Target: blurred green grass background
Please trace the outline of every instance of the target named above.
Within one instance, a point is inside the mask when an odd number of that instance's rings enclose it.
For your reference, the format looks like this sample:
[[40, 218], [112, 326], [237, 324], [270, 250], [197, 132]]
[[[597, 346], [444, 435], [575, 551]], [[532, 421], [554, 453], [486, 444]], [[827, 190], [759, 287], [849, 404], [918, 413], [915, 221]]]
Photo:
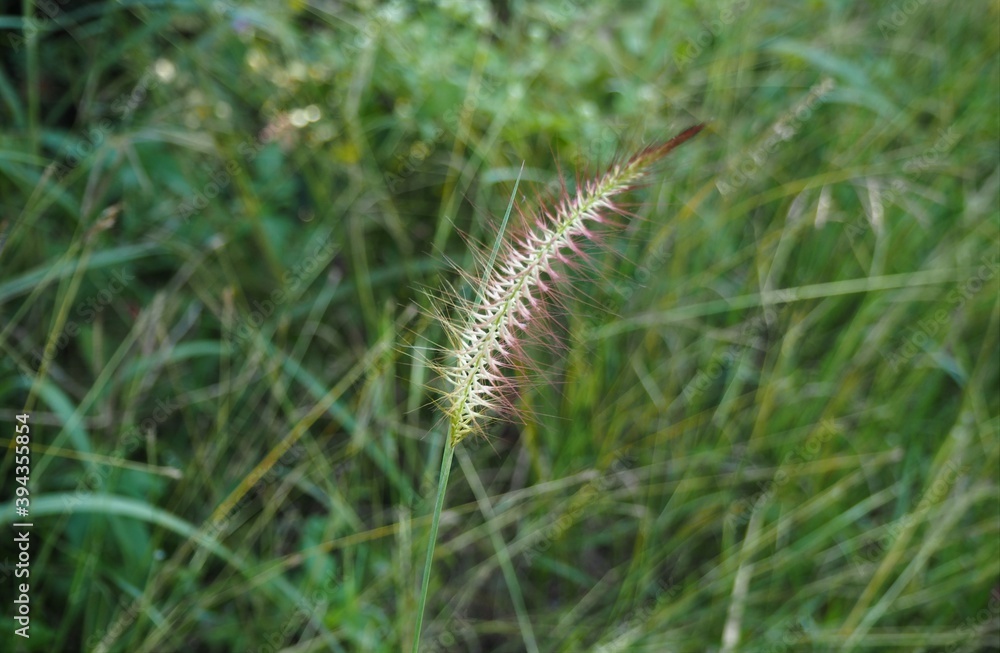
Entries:
[[[458, 280], [449, 262], [471, 269], [468, 241], [489, 243], [524, 162], [521, 206], [633, 146], [662, 139], [697, 121], [711, 124], [632, 197], [639, 218], [614, 235], [555, 313], [558, 352], [537, 352], [546, 374], [519, 399], [527, 418], [460, 447], [446, 501], [423, 637], [424, 651], [974, 651], [1000, 648], [998, 193], [1000, 189], [1000, 3], [866, 2], [496, 2], [66, 3], [5, 4], [0, 75], [0, 415], [8, 448], [2, 464], [4, 520], [13, 523], [15, 414], [28, 411], [32, 428], [31, 639], [13, 635], [14, 543], [3, 537], [3, 651], [409, 651], [444, 427], [432, 403], [437, 383], [426, 363], [443, 339], [427, 296]], [[519, 620], [498, 561], [510, 555], [525, 608]]]

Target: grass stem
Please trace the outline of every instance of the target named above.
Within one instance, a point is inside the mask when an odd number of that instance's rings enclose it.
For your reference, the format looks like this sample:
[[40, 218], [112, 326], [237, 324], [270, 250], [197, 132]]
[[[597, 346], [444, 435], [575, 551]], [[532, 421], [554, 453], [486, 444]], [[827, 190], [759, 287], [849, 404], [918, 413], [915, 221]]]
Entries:
[[433, 557], [445, 495], [454, 453], [450, 429], [445, 439], [434, 510], [432, 519], [431, 530], [429, 535], [418, 607], [416, 625], [413, 637], [412, 653], [418, 653], [422, 626], [432, 567]]

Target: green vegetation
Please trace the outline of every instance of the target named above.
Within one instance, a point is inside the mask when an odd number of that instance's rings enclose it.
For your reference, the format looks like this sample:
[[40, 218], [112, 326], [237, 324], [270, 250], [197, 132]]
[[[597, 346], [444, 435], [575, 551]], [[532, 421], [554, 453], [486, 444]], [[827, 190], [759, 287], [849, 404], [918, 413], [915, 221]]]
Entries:
[[[471, 292], [451, 264], [472, 272], [477, 248], [488, 254], [523, 162], [516, 203], [525, 212], [558, 190], [560, 170], [571, 183], [638, 145], [662, 140], [697, 122], [710, 125], [628, 198], [638, 215], [606, 240], [551, 312], [557, 343], [537, 342], [518, 407], [525, 417], [456, 446], [429, 583], [421, 651], [973, 651], [1000, 645], [1000, 108], [1000, 3], [729, 2], [514, 2], [71, 3], [49, 0], [0, 17], [0, 426], [3, 430], [0, 651], [409, 651], [447, 424], [435, 402], [444, 386], [432, 370], [445, 339], [430, 296]], [[30, 414], [30, 578], [17, 577], [16, 428]], [[30, 640], [16, 636], [17, 584], [30, 583]]]

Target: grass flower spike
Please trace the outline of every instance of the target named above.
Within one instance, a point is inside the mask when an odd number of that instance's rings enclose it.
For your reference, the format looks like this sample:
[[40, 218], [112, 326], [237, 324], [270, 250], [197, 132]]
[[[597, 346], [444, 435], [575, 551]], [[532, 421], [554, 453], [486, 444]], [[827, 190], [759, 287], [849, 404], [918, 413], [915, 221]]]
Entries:
[[[479, 286], [478, 296], [471, 301], [459, 300], [457, 321], [444, 320], [452, 345], [449, 365], [441, 371], [452, 387], [442, 403], [449, 422], [449, 435], [444, 444], [412, 643], [412, 653], [418, 653], [436, 540], [455, 448], [467, 437], [483, 427], [483, 422], [494, 413], [513, 408], [509, 395], [513, 382], [503, 371], [516, 356], [531, 321], [537, 320], [544, 309], [543, 297], [560, 275], [555, 268], [560, 264], [572, 267], [584, 257], [580, 244], [595, 239], [587, 223], [604, 223], [609, 213], [627, 213], [614, 201], [617, 196], [635, 187], [658, 161], [675, 148], [700, 132], [704, 125], [695, 125], [664, 143], [645, 148], [626, 160], [614, 164], [603, 174], [578, 187], [574, 195], [565, 194], [554, 210], [543, 211], [523, 235], [505, 243], [502, 235], [510, 213], [510, 205], [481, 279], [466, 278]], [[523, 598], [517, 588], [516, 573], [508, 556], [500, 555], [500, 565], [508, 584], [529, 653], [537, 653], [538, 648], [524, 609]], [[498, 543], [498, 552], [506, 552], [505, 548]]]
[[481, 427], [483, 419], [507, 406], [511, 381], [503, 372], [531, 320], [542, 308], [540, 300], [559, 275], [554, 268], [560, 263], [571, 265], [583, 255], [579, 243], [593, 239], [588, 223], [605, 223], [608, 213], [623, 213], [613, 198], [635, 187], [654, 164], [675, 148], [700, 132], [704, 125], [695, 125], [662, 144], [645, 148], [628, 159], [613, 165], [603, 174], [580, 186], [573, 196], [566, 195], [553, 210], [543, 212], [537, 217], [535, 226], [513, 242], [502, 246], [495, 266], [488, 266], [479, 297], [460, 311], [460, 322], [449, 324], [453, 364], [443, 371], [452, 388], [445, 402], [453, 447]]

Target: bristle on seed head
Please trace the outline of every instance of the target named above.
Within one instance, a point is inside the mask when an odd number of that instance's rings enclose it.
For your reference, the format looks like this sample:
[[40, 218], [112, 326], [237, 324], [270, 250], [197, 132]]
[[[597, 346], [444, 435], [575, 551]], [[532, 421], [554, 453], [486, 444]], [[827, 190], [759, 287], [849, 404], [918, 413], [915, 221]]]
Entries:
[[640, 182], [653, 165], [674, 149], [699, 133], [705, 126], [701, 124], [689, 128], [667, 141], [644, 148], [629, 158], [613, 165], [602, 174], [581, 184], [573, 195], [565, 192], [554, 208], [539, 210], [532, 220], [533, 226], [521, 237], [502, 244], [496, 262], [485, 279], [480, 298], [462, 307], [457, 321], [445, 323], [451, 339], [450, 363], [442, 372], [450, 387], [445, 401], [445, 412], [449, 420], [452, 447], [479, 430], [490, 415], [512, 409], [511, 392], [514, 383], [503, 371], [511, 364], [528, 330], [544, 310], [542, 303], [551, 286], [564, 277], [556, 269], [557, 265], [572, 266], [583, 259], [582, 243], [593, 241], [594, 235], [587, 223], [602, 224], [609, 213], [625, 213], [614, 199]]

